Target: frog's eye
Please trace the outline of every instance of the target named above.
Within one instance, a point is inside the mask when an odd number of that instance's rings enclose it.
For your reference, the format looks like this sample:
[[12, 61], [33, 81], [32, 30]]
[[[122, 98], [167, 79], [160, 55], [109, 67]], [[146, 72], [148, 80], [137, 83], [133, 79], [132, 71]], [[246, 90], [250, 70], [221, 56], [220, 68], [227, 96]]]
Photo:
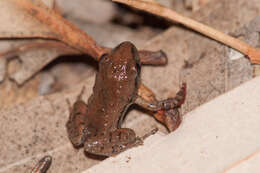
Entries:
[[100, 61], [101, 61], [109, 54], [106, 53], [102, 55], [101, 56], [99, 60]]

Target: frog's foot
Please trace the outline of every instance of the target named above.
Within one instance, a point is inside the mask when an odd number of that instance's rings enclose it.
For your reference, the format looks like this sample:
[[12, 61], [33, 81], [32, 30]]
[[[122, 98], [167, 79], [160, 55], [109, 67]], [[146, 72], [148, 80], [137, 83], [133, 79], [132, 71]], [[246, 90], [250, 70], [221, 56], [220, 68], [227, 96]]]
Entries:
[[154, 117], [162, 122], [167, 126], [168, 130], [172, 132], [173, 131], [178, 128], [182, 120], [182, 117], [178, 109], [184, 102], [185, 101], [186, 93], [186, 83], [183, 83], [181, 88], [174, 98], [169, 98], [165, 100], [159, 101], [158, 104], [161, 109], [155, 114], [154, 113]]
[[108, 156], [113, 156], [130, 148], [143, 144], [143, 142], [142, 138], [136, 137], [135, 132], [131, 129], [125, 128], [121, 128], [107, 134], [103, 135], [99, 135], [86, 141], [84, 145], [84, 148], [86, 152], [97, 155]]
[[184, 103], [186, 95], [186, 84], [184, 83], [179, 91], [174, 98], [169, 98], [165, 100], [159, 101], [157, 101], [154, 94], [146, 87], [142, 84], [139, 90], [138, 91], [138, 95], [139, 95], [136, 100], [136, 103], [142, 107], [148, 110], [156, 112], [153, 116], [159, 121], [166, 125], [169, 130], [169, 131], [173, 131], [180, 125], [182, 118], [178, 110], [183, 103]]
[[157, 102], [159, 109], [163, 110], [167, 110], [174, 109], [179, 107], [184, 103], [186, 95], [186, 83], [183, 83], [181, 89], [179, 90], [174, 98], [169, 98], [165, 100], [159, 101]]
[[173, 109], [167, 110], [161, 110], [157, 111], [154, 115], [155, 118], [164, 124], [165, 124], [169, 131], [171, 132], [177, 129], [182, 121], [182, 117], [177, 108]]

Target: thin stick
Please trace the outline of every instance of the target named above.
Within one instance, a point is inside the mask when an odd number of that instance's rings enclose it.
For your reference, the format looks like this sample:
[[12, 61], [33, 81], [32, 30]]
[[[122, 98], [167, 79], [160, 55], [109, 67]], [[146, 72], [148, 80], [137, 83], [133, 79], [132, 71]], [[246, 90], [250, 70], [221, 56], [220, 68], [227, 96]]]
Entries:
[[179, 23], [185, 25], [185, 26], [194, 30], [209, 37], [225, 44], [235, 49], [248, 56], [252, 63], [260, 64], [260, 51], [252, 47], [248, 44], [238, 39], [232, 37], [221, 32], [210, 27], [200, 23], [187, 17], [185, 17], [172, 10], [165, 7], [157, 3], [138, 0], [113, 0], [113, 1], [122, 3], [147, 12], [160, 16]]

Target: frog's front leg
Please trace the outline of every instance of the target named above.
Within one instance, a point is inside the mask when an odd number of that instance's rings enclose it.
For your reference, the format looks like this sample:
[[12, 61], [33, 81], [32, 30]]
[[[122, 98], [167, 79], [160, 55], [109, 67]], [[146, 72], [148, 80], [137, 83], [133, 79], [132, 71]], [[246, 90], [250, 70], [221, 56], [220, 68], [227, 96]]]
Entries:
[[169, 130], [169, 131], [173, 131], [180, 125], [182, 118], [178, 110], [183, 103], [184, 103], [186, 95], [186, 84], [184, 83], [179, 91], [174, 98], [169, 98], [165, 100], [159, 101], [158, 102], [156, 98], [152, 91], [144, 85], [142, 83], [138, 91], [138, 96], [135, 102], [135, 103], [148, 110], [156, 112], [153, 116], [159, 121], [166, 125]]
[[84, 148], [86, 152], [97, 155], [108, 156], [112, 156], [135, 146], [141, 145], [143, 144], [143, 140], [139, 137], [137, 137], [135, 133], [132, 129], [126, 128], [121, 128], [114, 131], [99, 135], [86, 140], [84, 144]]

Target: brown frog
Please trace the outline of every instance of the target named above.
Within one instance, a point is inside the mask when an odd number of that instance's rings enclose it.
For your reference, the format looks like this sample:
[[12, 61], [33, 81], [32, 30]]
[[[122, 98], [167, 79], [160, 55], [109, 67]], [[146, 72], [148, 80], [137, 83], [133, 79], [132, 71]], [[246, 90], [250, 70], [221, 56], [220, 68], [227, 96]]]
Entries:
[[141, 83], [140, 79], [141, 61], [136, 47], [131, 42], [123, 42], [115, 48], [108, 54], [102, 56], [99, 63], [99, 71], [96, 76], [95, 84], [93, 89], [93, 93], [89, 99], [87, 104], [83, 101], [81, 97], [85, 89], [83, 89], [70, 111], [69, 119], [66, 125], [69, 137], [74, 147], [80, 147], [84, 145], [85, 151], [96, 155], [112, 156], [134, 146], [142, 144], [142, 138], [137, 136], [133, 130], [128, 128], [121, 128], [122, 121], [124, 118], [126, 111], [131, 104], [135, 103], [147, 109], [155, 112], [155, 118], [165, 124], [171, 132], [172, 131], [177, 128], [181, 121], [181, 117], [179, 113], [178, 109], [185, 100], [185, 91], [186, 85], [184, 85], [174, 98], [170, 98], [162, 101], [157, 101], [151, 91]]

